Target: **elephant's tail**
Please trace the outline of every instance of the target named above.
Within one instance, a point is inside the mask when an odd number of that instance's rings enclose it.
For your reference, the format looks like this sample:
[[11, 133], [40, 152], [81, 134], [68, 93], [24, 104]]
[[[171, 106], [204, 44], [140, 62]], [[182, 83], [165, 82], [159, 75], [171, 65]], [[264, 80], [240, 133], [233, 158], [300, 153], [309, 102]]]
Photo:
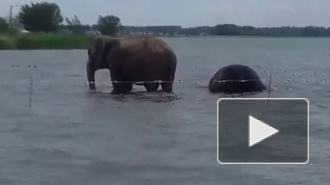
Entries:
[[175, 54], [173, 53], [175, 52], [173, 52], [170, 59], [169, 66], [169, 74], [170, 78], [168, 80], [172, 81], [173, 82], [175, 78], [175, 76], [177, 65], [177, 58]]

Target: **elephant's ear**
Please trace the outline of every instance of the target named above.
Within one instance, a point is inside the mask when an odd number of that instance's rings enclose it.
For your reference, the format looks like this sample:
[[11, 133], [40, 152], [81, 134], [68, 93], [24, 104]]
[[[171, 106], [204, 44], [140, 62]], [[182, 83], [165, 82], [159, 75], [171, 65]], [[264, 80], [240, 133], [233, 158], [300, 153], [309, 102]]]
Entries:
[[112, 52], [111, 51], [117, 47], [119, 43], [118, 39], [112, 39], [108, 40], [104, 40], [102, 43], [101, 50], [101, 61], [104, 61], [104, 65], [103, 63], [104, 66], [107, 61], [107, 59], [108, 55]]
[[93, 50], [89, 48], [87, 51], [88, 53], [88, 57], [91, 58], [93, 53], [92, 51]]
[[99, 39], [100, 38], [94, 38], [91, 42], [89, 46], [88, 45], [87, 53], [88, 51], [88, 56], [90, 59], [94, 59], [97, 54], [100, 50], [101, 47], [99, 46], [101, 45]]
[[88, 56], [91, 63], [93, 63], [93, 66], [96, 68], [94, 69], [98, 69], [102, 68], [103, 63], [102, 61], [102, 57], [104, 50], [105, 43], [104, 42], [101, 38], [96, 38], [92, 43], [90, 47], [89, 46], [87, 53], [88, 51]]

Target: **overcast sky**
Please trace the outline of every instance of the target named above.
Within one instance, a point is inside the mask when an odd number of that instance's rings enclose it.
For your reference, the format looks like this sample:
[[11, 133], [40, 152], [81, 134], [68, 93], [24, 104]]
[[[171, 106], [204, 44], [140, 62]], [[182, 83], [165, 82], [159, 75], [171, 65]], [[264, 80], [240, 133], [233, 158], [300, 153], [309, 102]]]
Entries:
[[[180, 25], [186, 27], [193, 26], [206, 25], [213, 26], [217, 24], [230, 23], [241, 25], [250, 25], [258, 27], [267, 26], [307, 26], [309, 25], [330, 27], [330, 0], [50, 0], [46, 2], [55, 2], [60, 6], [63, 17], [77, 15], [83, 24], [92, 24], [96, 23], [98, 16], [112, 14], [120, 18], [123, 25], [143, 26], [148, 25]], [[42, 2], [42, 0], [0, 0], [0, 17], [9, 16], [9, 6], [18, 4], [20, 5], [32, 2]], [[15, 8], [13, 12], [17, 13], [19, 9]]]

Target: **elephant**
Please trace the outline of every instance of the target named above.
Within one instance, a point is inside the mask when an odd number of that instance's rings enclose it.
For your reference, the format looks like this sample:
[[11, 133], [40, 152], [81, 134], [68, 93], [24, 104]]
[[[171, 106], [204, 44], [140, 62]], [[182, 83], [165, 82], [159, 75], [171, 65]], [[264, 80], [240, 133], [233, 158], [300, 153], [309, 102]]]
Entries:
[[100, 69], [107, 69], [110, 71], [110, 75], [113, 87], [111, 94], [125, 94], [131, 92], [133, 84], [142, 85], [146, 88], [147, 92], [153, 92], [158, 90], [160, 84], [163, 92], [172, 93], [173, 89], [173, 83], [175, 76], [177, 65], [177, 58], [175, 53], [166, 42], [160, 39], [152, 36], [128, 36], [118, 37], [101, 35], [93, 39], [92, 43], [88, 50], [87, 75], [90, 90], [96, 90], [95, 79], [95, 72]]
[[[256, 92], [260, 92], [266, 90], [265, 86], [262, 82], [258, 75], [254, 70], [247, 66], [239, 64], [232, 64], [234, 65], [229, 65], [219, 69], [213, 76], [209, 82], [209, 86], [208, 86], [210, 94], [211, 93], [215, 93], [236, 94], [249, 93]], [[218, 82], [221, 81], [226, 81], [227, 79], [227, 82]], [[245, 80], [247, 81], [242, 81]]]

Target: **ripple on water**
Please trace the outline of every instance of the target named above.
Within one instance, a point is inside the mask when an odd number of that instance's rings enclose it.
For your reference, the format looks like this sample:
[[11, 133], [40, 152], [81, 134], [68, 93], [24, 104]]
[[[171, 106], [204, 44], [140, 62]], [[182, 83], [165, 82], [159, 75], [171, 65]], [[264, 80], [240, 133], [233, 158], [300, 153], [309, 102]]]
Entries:
[[122, 95], [114, 95], [112, 98], [113, 100], [121, 102], [143, 102], [162, 103], [166, 103], [175, 101], [180, 99], [183, 98], [174, 93], [168, 94], [169, 93], [158, 92], [154, 93], [140, 92], [131, 92], [133, 93]]
[[[318, 41], [289, 39], [272, 40], [275, 44], [269, 44], [269, 39], [220, 38], [202, 39], [180, 38], [179, 40], [170, 38], [170, 42], [176, 50], [179, 58], [175, 87], [176, 94], [134, 92], [144, 87], [133, 87], [133, 94], [115, 96], [110, 94], [112, 90], [108, 71], [100, 72], [96, 76], [98, 91], [87, 92], [86, 75], [84, 69], [85, 52], [69, 51], [21, 51], [1, 52], [1, 62], [5, 65], [0, 66], [1, 82], [1, 122], [0, 133], [1, 138], [0, 149], [0, 184], [161, 184], [226, 184], [231, 185], [244, 184], [248, 185], [265, 184], [328, 184], [329, 159], [329, 149], [328, 145], [330, 128], [329, 122], [330, 92], [327, 72], [328, 68], [330, 42], [322, 40]], [[234, 61], [254, 67], [262, 79], [268, 79], [272, 72], [272, 97], [293, 98], [308, 98], [311, 104], [310, 121], [311, 163], [303, 168], [291, 166], [225, 166], [218, 166], [216, 160], [216, 100], [221, 97], [267, 97], [267, 91], [252, 96], [247, 94], [235, 95], [211, 94], [208, 90], [209, 79], [218, 68]], [[33, 69], [35, 80], [33, 95], [33, 107], [29, 110], [28, 103], [29, 78], [32, 71], [27, 69], [29, 64], [38, 66], [38, 70]], [[236, 47], [227, 47], [234, 43]], [[264, 83], [268, 87], [269, 79]], [[18, 66], [13, 69], [12, 65]]]

